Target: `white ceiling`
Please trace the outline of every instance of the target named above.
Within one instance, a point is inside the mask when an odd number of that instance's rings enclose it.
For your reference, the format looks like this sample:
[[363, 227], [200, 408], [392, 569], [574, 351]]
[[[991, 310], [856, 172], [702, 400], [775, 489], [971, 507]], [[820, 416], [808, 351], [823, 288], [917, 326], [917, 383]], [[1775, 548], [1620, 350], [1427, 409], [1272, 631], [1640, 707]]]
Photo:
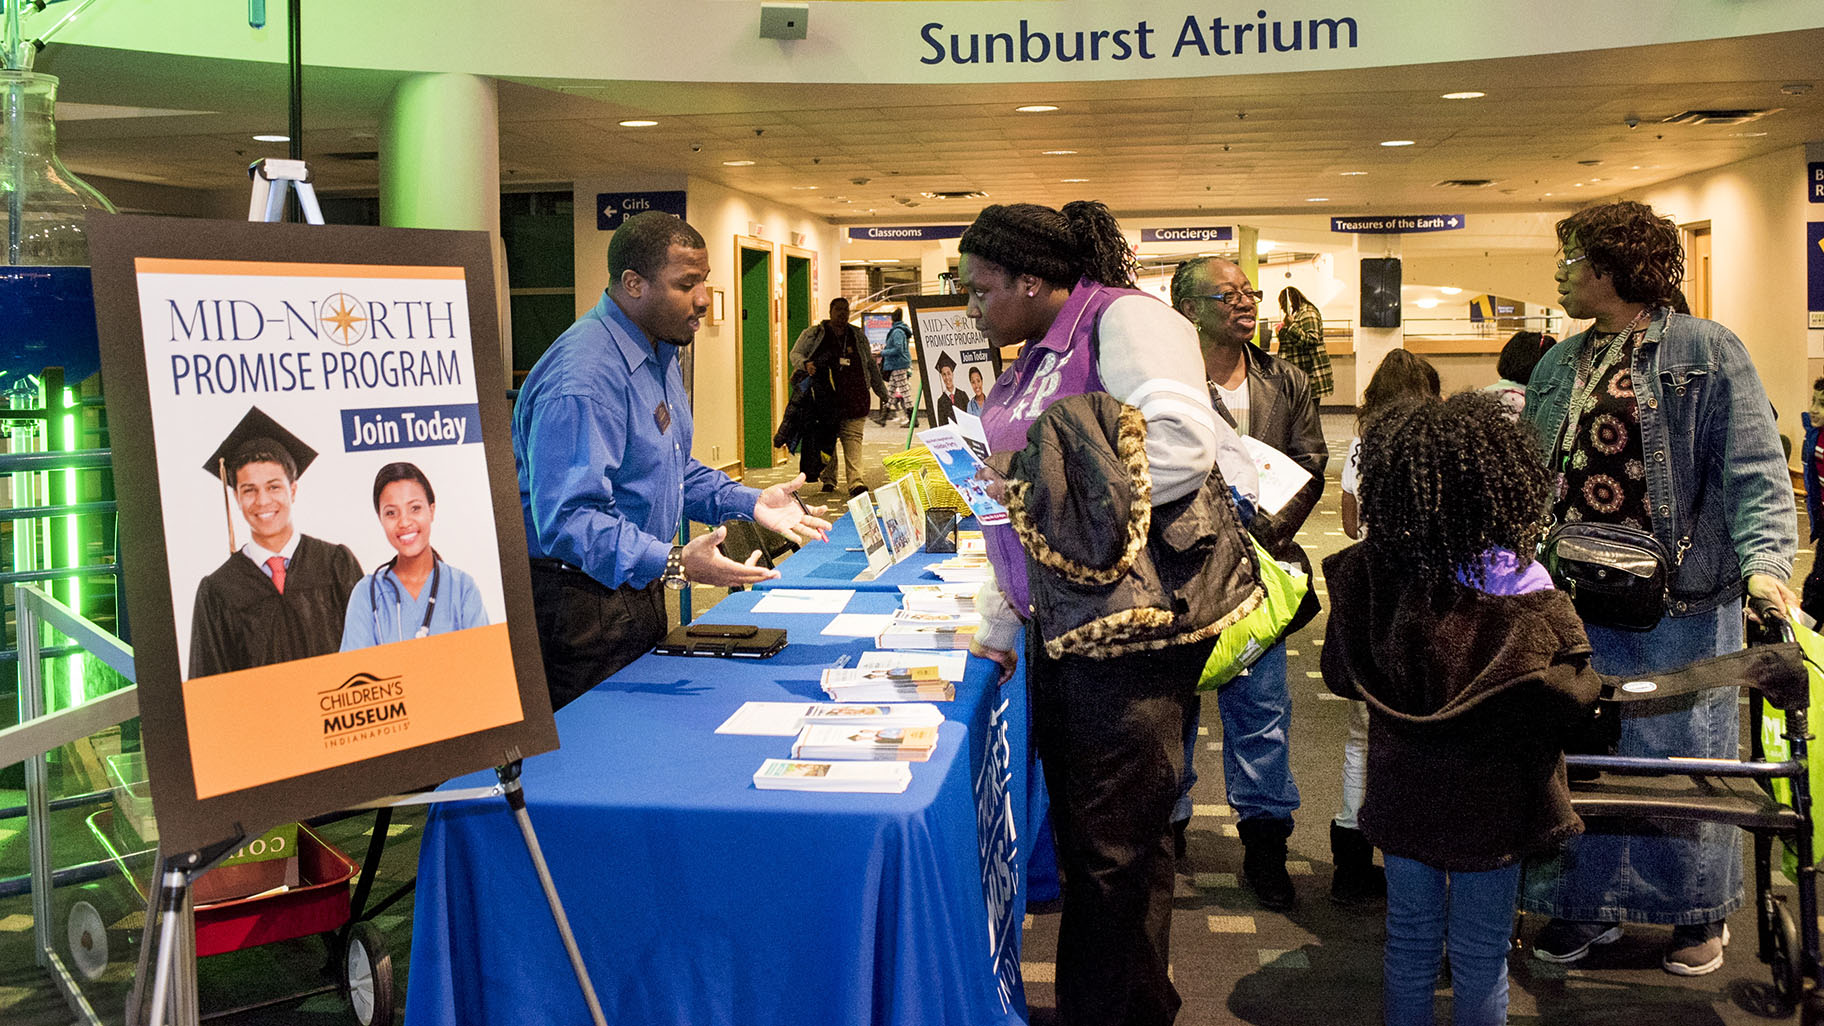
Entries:
[[[1102, 199], [1121, 214], [1399, 211], [1556, 209], [1824, 138], [1824, 29], [1765, 36], [1546, 56], [1362, 70], [1101, 83], [914, 86], [816, 86], [524, 80], [500, 84], [501, 163], [504, 187], [628, 174], [674, 173], [704, 178], [840, 221], [961, 221], [987, 202]], [[160, 109], [158, 116], [122, 117], [87, 109], [60, 127], [60, 153], [74, 171], [187, 188], [243, 189], [248, 160], [284, 154], [284, 145], [255, 143], [251, 135], [286, 130], [284, 68], [54, 45], [39, 61], [39, 70], [63, 76], [63, 100]], [[306, 151], [322, 191], [359, 193], [376, 187], [376, 162], [332, 155], [375, 151], [378, 115], [397, 74], [310, 68], [305, 73]], [[1691, 108], [1783, 108], [1759, 121], [1737, 126], [1664, 125], [1661, 119]], [[989, 199], [931, 200], [919, 193], [980, 189]], [[1493, 179], [1486, 189], [1444, 189], [1437, 182], [1461, 178]], [[1016, 105], [1055, 103], [1056, 113], [1019, 114]], [[1441, 93], [1482, 90], [1481, 99], [1447, 101]], [[630, 117], [658, 120], [652, 128], [620, 128]], [[1383, 148], [1388, 139], [1413, 139], [1409, 148]]]

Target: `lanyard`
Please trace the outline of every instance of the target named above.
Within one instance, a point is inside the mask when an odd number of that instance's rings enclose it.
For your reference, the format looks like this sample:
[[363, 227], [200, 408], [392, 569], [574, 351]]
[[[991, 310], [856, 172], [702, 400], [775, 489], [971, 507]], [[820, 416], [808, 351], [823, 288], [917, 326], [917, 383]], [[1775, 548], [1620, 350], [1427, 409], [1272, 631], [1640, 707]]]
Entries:
[[1578, 355], [1577, 377], [1566, 418], [1559, 440], [1560, 475], [1568, 471], [1583, 416], [1593, 405], [1593, 397], [1598, 384], [1613, 366], [1633, 351], [1632, 337], [1649, 315], [1649, 309], [1643, 309], [1622, 331], [1607, 343], [1598, 360], [1592, 346], [1584, 346]]

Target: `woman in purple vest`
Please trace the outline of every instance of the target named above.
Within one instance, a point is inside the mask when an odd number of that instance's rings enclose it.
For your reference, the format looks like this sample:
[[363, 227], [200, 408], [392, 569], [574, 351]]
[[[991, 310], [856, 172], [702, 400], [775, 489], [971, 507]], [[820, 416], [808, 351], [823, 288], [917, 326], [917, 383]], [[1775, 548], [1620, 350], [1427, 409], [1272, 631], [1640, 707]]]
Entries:
[[[1214, 639], [1107, 659], [1049, 658], [1033, 630], [1025, 647], [1036, 744], [1043, 761], [1064, 884], [1056, 974], [1058, 1021], [1064, 1025], [1170, 1024], [1181, 1001], [1168, 976], [1170, 915], [1175, 865], [1169, 821], [1182, 763], [1181, 724]], [[1155, 506], [1200, 489], [1214, 464], [1250, 502], [1257, 491], [1255, 472], [1238, 438], [1211, 409], [1195, 328], [1166, 304], [1133, 288], [1135, 261], [1114, 217], [1100, 202], [1075, 202], [1058, 211], [1029, 203], [986, 207], [960, 239], [959, 281], [968, 298], [967, 313], [995, 347], [1026, 343], [1022, 354], [991, 388], [981, 415], [987, 440], [996, 455], [1024, 449], [1029, 426], [1056, 399], [1102, 390], [1143, 412]], [[1029, 612], [1025, 555], [1013, 530], [1003, 525], [984, 531], [996, 575], [977, 598], [984, 621], [970, 650], [1014, 671], [1019, 627]]]

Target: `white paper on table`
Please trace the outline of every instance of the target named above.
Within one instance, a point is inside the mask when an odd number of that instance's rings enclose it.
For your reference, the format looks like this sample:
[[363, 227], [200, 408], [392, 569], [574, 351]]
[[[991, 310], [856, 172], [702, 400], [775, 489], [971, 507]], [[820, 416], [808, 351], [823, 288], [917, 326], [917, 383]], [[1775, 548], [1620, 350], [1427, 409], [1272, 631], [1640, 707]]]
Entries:
[[841, 613], [855, 593], [854, 589], [798, 589], [783, 588], [770, 590], [752, 607], [755, 613], [796, 613], [829, 614]]
[[1312, 478], [1312, 474], [1284, 453], [1254, 437], [1243, 435], [1240, 439], [1256, 466], [1259, 478], [1259, 509], [1270, 515], [1278, 513]]
[[799, 731], [806, 711], [810, 704], [804, 701], [780, 702], [747, 701], [714, 731], [719, 734], [775, 736], [795, 736]]
[[936, 665], [943, 680], [953, 683], [960, 682], [964, 676], [968, 654], [962, 651], [904, 650], [878, 650], [863, 653], [855, 666], [860, 670], [909, 668]]
[[874, 638], [894, 621], [891, 613], [881, 614], [842, 613], [835, 616], [821, 631], [822, 635], [842, 637], [863, 637]]

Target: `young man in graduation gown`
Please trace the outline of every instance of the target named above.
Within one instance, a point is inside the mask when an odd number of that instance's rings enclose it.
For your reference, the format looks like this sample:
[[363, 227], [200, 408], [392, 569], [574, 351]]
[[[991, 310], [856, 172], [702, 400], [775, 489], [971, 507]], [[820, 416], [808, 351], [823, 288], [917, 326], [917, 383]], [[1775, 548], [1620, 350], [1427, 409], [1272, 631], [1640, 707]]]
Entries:
[[252, 537], [200, 582], [195, 598], [188, 678], [235, 671], [338, 651], [349, 594], [363, 576], [351, 549], [297, 532], [291, 519], [298, 479], [317, 454], [255, 407], [214, 454], [204, 469], [228, 484]]

